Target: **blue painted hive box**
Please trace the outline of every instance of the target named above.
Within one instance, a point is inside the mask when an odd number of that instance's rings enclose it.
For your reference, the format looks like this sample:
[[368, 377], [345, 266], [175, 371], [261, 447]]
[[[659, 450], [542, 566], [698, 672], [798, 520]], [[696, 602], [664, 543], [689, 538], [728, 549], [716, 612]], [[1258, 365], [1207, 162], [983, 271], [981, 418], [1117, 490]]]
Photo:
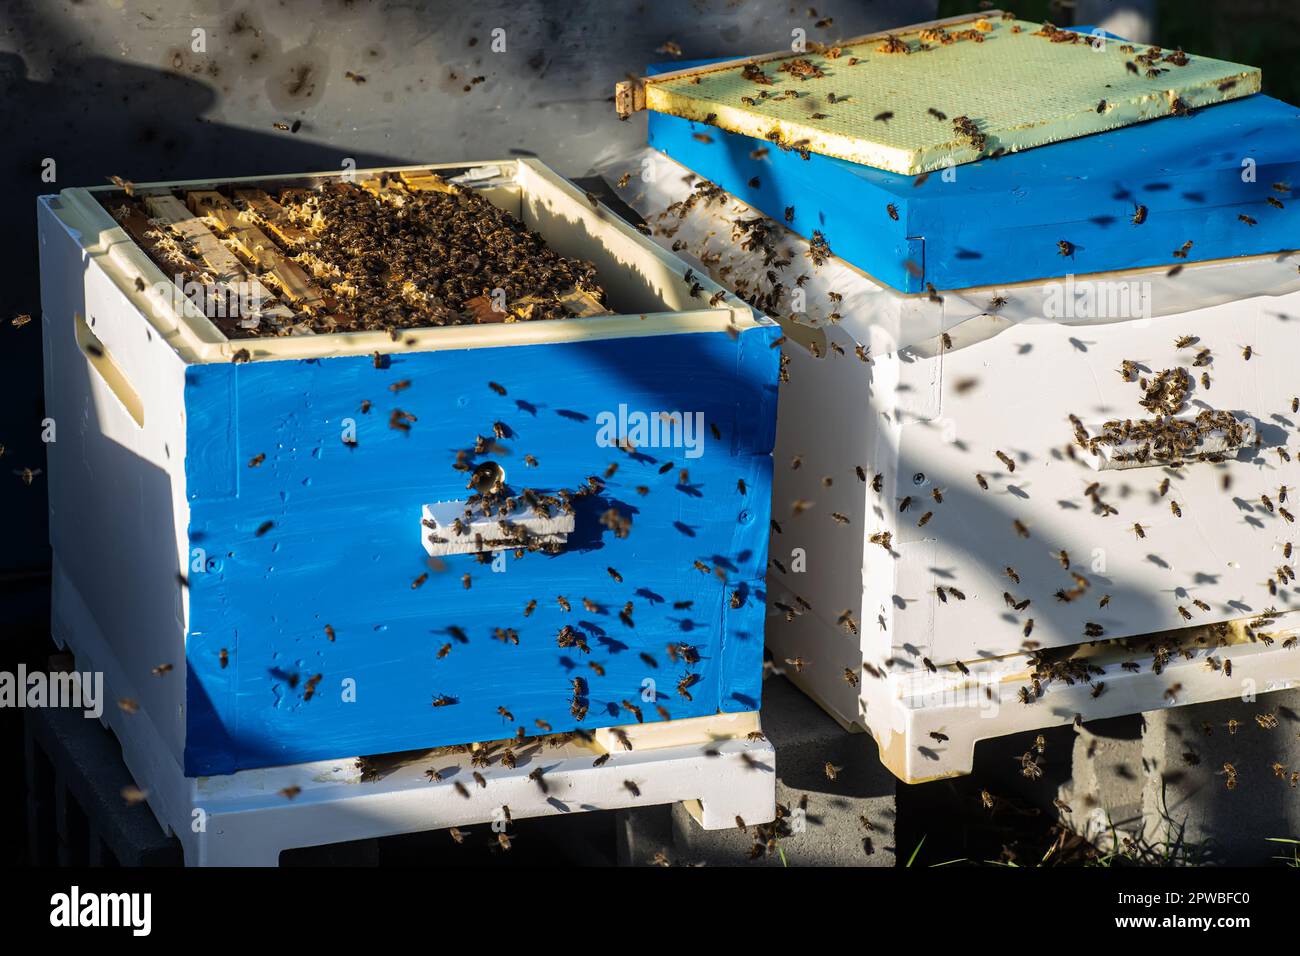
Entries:
[[[1191, 112], [943, 169], [919, 177], [894, 173], [824, 155], [786, 150], [757, 138], [654, 111], [647, 113], [649, 144], [807, 239], [820, 232], [835, 254], [878, 281], [904, 293], [1009, 284], [1047, 278], [1273, 253], [1300, 246], [1300, 206], [1292, 202], [1300, 177], [1300, 109], [1260, 94]], [[694, 65], [677, 63], [650, 69], [650, 74]]]
[[[766, 556], [778, 365], [777, 328], [531, 159], [438, 171], [504, 209], [560, 256], [591, 264], [600, 291], [575, 293], [579, 317], [526, 319], [537, 298], [485, 299], [477, 323], [307, 334], [328, 310], [305, 306], [328, 270], [290, 248], [257, 263], [266, 245], [290, 246], [304, 222], [280, 215], [269, 191], [326, 188], [339, 174], [256, 182], [154, 184], [129, 190], [154, 216], [106, 211], [123, 191], [70, 189], [39, 201], [47, 406], [61, 428], [49, 458], [56, 636], [75, 650], [80, 668], [104, 671], [114, 729], [148, 736], [159, 760], [174, 759], [190, 775], [758, 709]], [[211, 291], [232, 278], [201, 267], [221, 260], [223, 247], [247, 267], [248, 325], [280, 323], [278, 336], [231, 337], [231, 319], [206, 317], [159, 264], [160, 256], [188, 261]], [[445, 188], [422, 170], [363, 175], [366, 188], [403, 206], [421, 188]], [[382, 245], [351, 265], [387, 277], [401, 262]], [[241, 207], [222, 218], [226, 195]]]

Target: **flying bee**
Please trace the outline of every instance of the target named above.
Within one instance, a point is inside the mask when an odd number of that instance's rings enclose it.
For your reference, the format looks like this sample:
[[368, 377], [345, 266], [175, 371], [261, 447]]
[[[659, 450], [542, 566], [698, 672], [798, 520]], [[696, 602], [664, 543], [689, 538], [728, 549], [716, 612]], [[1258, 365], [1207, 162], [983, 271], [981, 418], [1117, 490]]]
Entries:
[[923, 664], [928, 672], [933, 673], [937, 673], [937, 668], [931, 660], [927, 657], [923, 657], [922, 660]]
[[794, 667], [797, 673], [801, 673], [804, 668], [809, 663], [800, 657], [797, 657], [792, 659], [786, 659], [786, 663]]
[[1100, 697], [1104, 691], [1105, 687], [1105, 682], [1097, 682], [1094, 686], [1091, 695], [1094, 699]]
[[886, 210], [890, 218], [895, 221], [899, 221], [899, 215], [897, 207], [892, 202], [886, 205]]
[[1258, 725], [1263, 729], [1268, 730], [1275, 729], [1280, 725], [1277, 716], [1271, 713], [1255, 714], [1255, 719]]
[[1022, 775], [1029, 779], [1034, 780], [1041, 779], [1043, 772], [1032, 752], [1028, 751], [1020, 757], [1021, 769]]
[[1205, 612], [1210, 612], [1211, 608], [1209, 604], [1199, 599], [1193, 599], [1193, 604], [1199, 609]]
[[1020, 577], [1013, 567], [1007, 566], [1004, 570], [1005, 575], [1017, 584], [1021, 583]]
[[829, 761], [824, 763], [823, 771], [828, 780], [835, 781], [843, 767], [833, 765]]
[[1030, 537], [1029, 529], [1019, 519], [1013, 520], [1013, 528], [1019, 536], [1026, 539]]
[[999, 449], [995, 451], [996, 456], [1007, 468], [1009, 472], [1015, 472], [1015, 461]]
[[1180, 518], [1182, 517], [1182, 512], [1181, 508], [1176, 500], [1170, 500], [1170, 509], [1174, 516]]
[[932, 731], [928, 735], [934, 740], [941, 743], [949, 741], [949, 736], [940, 732]]
[[1242, 348], [1242, 356], [1245, 361], [1249, 361], [1253, 354], [1253, 346], [1247, 345]]
[[927, 510], [920, 518], [917, 523], [917, 528], [923, 527], [927, 524], [933, 515], [933, 512]]
[[1070, 563], [1069, 555], [1065, 550], [1061, 550], [1056, 555], [1057, 559], [1063, 568], [1068, 570]]
[[982, 474], [977, 473], [975, 477], [977, 482], [981, 489], [987, 491], [989, 487], [988, 483]]
[[1066, 240], [1058, 240], [1057, 244], [1058, 254], [1064, 257], [1068, 257], [1072, 255], [1075, 248], [1073, 244]]
[[899, 502], [898, 510], [900, 513], [905, 511], [909, 508], [912, 501], [911, 496], [906, 496]]

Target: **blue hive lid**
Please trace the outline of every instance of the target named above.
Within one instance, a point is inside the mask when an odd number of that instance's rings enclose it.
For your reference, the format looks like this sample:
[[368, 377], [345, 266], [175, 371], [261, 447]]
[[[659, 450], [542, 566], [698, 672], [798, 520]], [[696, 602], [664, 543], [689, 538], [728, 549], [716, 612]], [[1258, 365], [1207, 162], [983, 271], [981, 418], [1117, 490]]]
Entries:
[[1300, 109], [1261, 94], [1195, 111], [1190, 116], [1167, 118], [912, 177], [824, 156], [786, 151], [757, 139], [657, 113], [649, 113], [649, 144], [805, 237], [821, 231], [834, 253], [886, 285], [907, 293], [1013, 283], [1054, 277], [1272, 253], [1300, 247], [1300, 225], [1292, 187], [1300, 188]]

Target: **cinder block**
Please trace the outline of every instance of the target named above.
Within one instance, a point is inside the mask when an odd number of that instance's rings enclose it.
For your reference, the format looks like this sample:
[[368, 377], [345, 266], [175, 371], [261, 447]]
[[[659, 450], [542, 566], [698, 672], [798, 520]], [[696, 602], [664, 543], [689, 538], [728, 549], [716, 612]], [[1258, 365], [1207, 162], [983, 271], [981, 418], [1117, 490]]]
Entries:
[[1070, 809], [1059, 811], [1063, 822], [1103, 851], [1115, 850], [1124, 835], [1134, 835], [1142, 831], [1142, 795], [1146, 775], [1143, 760], [1143, 715], [1136, 714], [1085, 723], [1076, 730], [1072, 747], [1070, 776], [1058, 789], [1058, 799]]
[[[1254, 702], [1234, 699], [1147, 713], [1142, 752], [1146, 768], [1142, 799], [1145, 828], [1142, 853], [1186, 864], [1265, 865], [1281, 850], [1268, 839], [1300, 837], [1300, 786], [1292, 786], [1290, 774], [1300, 770], [1300, 690], [1261, 694]], [[1256, 721], [1258, 715], [1274, 715], [1279, 725], [1267, 730]]]
[[[752, 858], [756, 828], [704, 831], [683, 804], [673, 805], [666, 841], [660, 817], [623, 815], [620, 820], [620, 859], [637, 864], [661, 849], [671, 862], [681, 864], [807, 866], [895, 866], [896, 779], [881, 765], [874, 742], [867, 735], [848, 733], [782, 676], [768, 678], [763, 687], [762, 726], [777, 752], [777, 802], [788, 814], [781, 819], [776, 852]], [[834, 781], [826, 775], [827, 762], [838, 769]]]

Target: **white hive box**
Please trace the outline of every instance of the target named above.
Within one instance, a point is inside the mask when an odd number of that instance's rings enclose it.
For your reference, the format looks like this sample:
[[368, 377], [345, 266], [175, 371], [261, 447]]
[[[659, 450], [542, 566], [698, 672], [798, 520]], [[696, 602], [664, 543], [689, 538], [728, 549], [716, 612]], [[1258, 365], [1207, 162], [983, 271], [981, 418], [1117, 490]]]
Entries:
[[[1195, 265], [1169, 277], [1164, 269], [944, 293], [941, 298], [899, 295], [833, 259], [818, 269], [805, 256], [806, 242], [784, 234], [781, 309], [793, 308], [789, 290], [802, 289], [807, 311], [789, 325], [775, 458], [767, 643], [779, 668], [847, 726], [872, 732], [891, 771], [912, 782], [970, 771], [975, 741], [1021, 730], [1289, 687], [1300, 678], [1300, 650], [1286, 644], [1296, 623], [1286, 615], [1248, 625], [1270, 607], [1284, 613], [1297, 605], [1284, 548], [1298, 540], [1300, 465], [1294, 460], [1296, 331], [1300, 290], [1296, 254]], [[1139, 384], [1120, 375], [1126, 360], [1148, 381], [1163, 369], [1182, 367], [1194, 376], [1182, 417], [1207, 409], [1227, 411], [1245, 426], [1249, 446], [1218, 462], [1189, 458], [1178, 466], [1101, 461], [1074, 444], [1073, 414], [1096, 436], [1104, 420], [1147, 417]], [[722, 249], [731, 224], [755, 214], [732, 198], [695, 206], [682, 218], [658, 214], [690, 191], [668, 160], [648, 154], [659, 174], [623, 192], [663, 237], [739, 290], [763, 273], [750, 254]], [[1073, 683], [1043, 680], [1033, 694], [1029, 651], [1080, 658]], [[1190, 657], [1175, 651], [1155, 674], [1152, 645], [1185, 646]], [[888, 549], [869, 538], [888, 533]], [[1193, 365], [1207, 347], [1209, 364]]]
[[[49, 454], [55, 639], [75, 652], [79, 667], [105, 673], [107, 720], [160, 821], [182, 835], [195, 809], [235, 813], [263, 809], [267, 827], [296, 808], [328, 802], [333, 825], [290, 837], [320, 843], [491, 818], [482, 793], [418, 826], [381, 819], [351, 798], [371, 795], [363, 786], [319, 790], [301, 781], [348, 776], [352, 758], [551, 732], [628, 726], [640, 700], [646, 727], [664, 725], [671, 735], [647, 738], [637, 777], [614, 777], [620, 758], [575, 777], [575, 806], [620, 806], [623, 779], [633, 779], [650, 800], [702, 800], [706, 826], [767, 822], [773, 813], [770, 744], [744, 738], [757, 729], [767, 512], [775, 412], [776, 328], [534, 160], [393, 169], [385, 173], [442, 172], [516, 216], [560, 255], [591, 261], [613, 312], [591, 317], [269, 337], [232, 338], [182, 295], [97, 199], [113, 186], [43, 197], [39, 206], [47, 409], [60, 428]], [[494, 431], [509, 437], [467, 455], [473, 466], [499, 457], [509, 488], [566, 489], [605, 473], [601, 486], [568, 514], [517, 521], [535, 529], [545, 552], [511, 556], [499, 545], [430, 547], [430, 528], [470, 494], [457, 452]], [[624, 405], [700, 415], [699, 449], [638, 445], [630, 452], [598, 436], [599, 419]], [[255, 179], [137, 185], [134, 194], [145, 202], [221, 189], [310, 187], [341, 178], [336, 172]], [[731, 734], [707, 722], [735, 717], [745, 759], [713, 761], [709, 742]], [[589, 646], [556, 644], [566, 620]], [[636, 528], [622, 535], [607, 509], [635, 516]], [[664, 658], [665, 646], [698, 648], [683, 664]], [[395, 429], [388, 413], [398, 404], [417, 425]], [[663, 787], [651, 781], [656, 747], [665, 758]], [[205, 839], [187, 837], [187, 854], [206, 860]], [[259, 318], [273, 322], [283, 307], [263, 300]], [[700, 574], [692, 560], [726, 567], [728, 574]], [[727, 489], [723, 508], [698, 489]], [[572, 672], [586, 675], [579, 710]], [[674, 665], [694, 671], [686, 693]], [[543, 799], [522, 815], [557, 811]], [[503, 574], [482, 559], [489, 550], [501, 559]], [[745, 385], [718, 388], [719, 373]], [[299, 785], [302, 802], [279, 794]]]

